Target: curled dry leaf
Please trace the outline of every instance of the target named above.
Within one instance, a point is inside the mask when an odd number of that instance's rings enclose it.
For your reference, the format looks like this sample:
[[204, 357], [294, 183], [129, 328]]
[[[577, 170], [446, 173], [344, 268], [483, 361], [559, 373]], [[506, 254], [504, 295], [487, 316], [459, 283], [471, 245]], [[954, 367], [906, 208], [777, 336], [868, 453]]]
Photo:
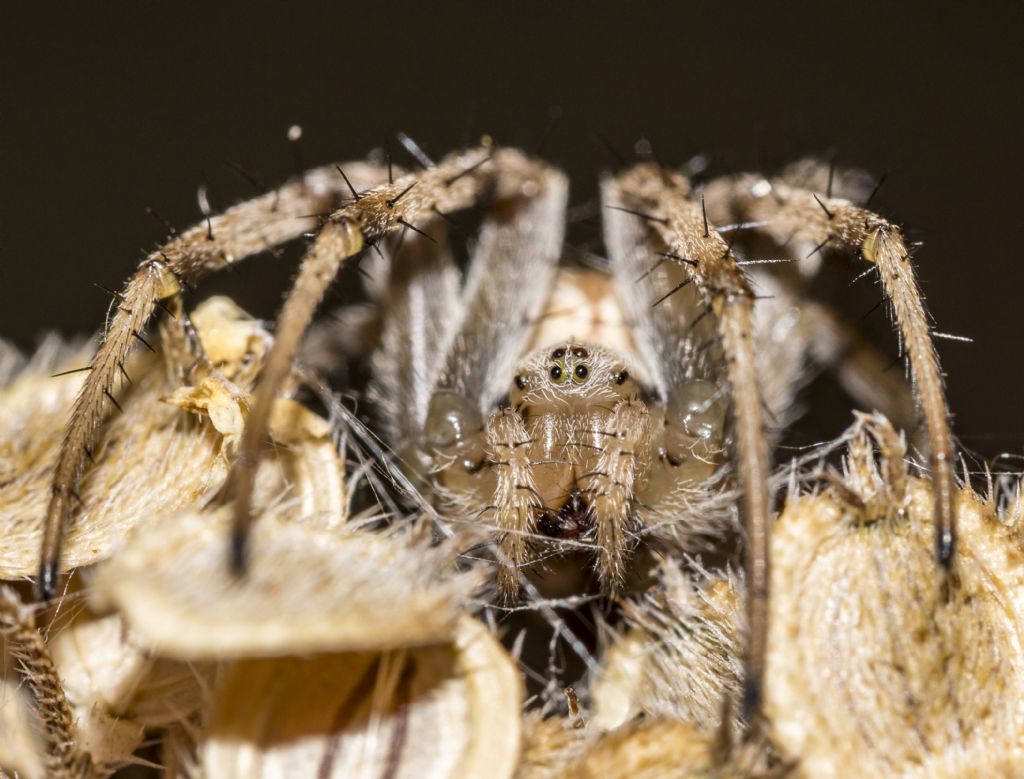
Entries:
[[188, 511], [141, 527], [124, 549], [96, 571], [95, 592], [100, 599], [109, 600], [123, 613], [129, 626], [162, 655], [189, 658], [283, 655], [312, 651], [376, 650], [449, 640], [466, 601], [480, 581], [476, 575], [454, 573], [450, 548], [432, 545], [426, 536], [410, 533], [381, 534], [336, 528], [311, 518], [291, 520], [293, 506], [284, 503], [263, 517], [254, 528], [251, 568], [244, 579], [234, 578], [226, 565], [230, 508], [210, 512]]
[[216, 696], [211, 718], [200, 748], [202, 775], [215, 778], [388, 776], [397, 779], [511, 778], [519, 757], [522, 695], [519, 673], [508, 654], [482, 624], [465, 617], [461, 619], [453, 642], [419, 648], [367, 653], [322, 654], [309, 658], [253, 659], [236, 662]]

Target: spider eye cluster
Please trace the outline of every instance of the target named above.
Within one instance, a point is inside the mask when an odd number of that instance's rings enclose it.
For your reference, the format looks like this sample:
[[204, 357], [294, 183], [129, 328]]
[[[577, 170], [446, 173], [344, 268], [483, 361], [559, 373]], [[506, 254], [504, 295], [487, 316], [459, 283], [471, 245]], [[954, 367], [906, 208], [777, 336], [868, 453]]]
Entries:
[[558, 385], [565, 385], [571, 380], [572, 384], [580, 385], [586, 383], [591, 374], [590, 366], [585, 362], [589, 357], [589, 351], [583, 346], [567, 346], [553, 349], [549, 356], [551, 363], [548, 367], [548, 375], [552, 382]]

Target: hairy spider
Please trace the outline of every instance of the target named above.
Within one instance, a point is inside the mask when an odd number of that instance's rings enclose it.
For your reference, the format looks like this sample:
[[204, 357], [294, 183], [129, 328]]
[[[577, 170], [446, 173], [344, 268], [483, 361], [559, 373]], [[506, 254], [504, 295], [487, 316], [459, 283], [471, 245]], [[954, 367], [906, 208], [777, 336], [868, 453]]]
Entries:
[[[231, 566], [244, 572], [257, 475], [275, 405], [316, 309], [343, 262], [374, 248], [381, 256], [375, 284], [383, 313], [371, 390], [381, 410], [383, 437], [404, 465], [434, 495], [440, 528], [492, 549], [502, 591], [510, 598], [551, 555], [591, 563], [601, 588], [610, 593], [626, 586], [639, 544], [685, 550], [726, 528], [736, 505], [743, 520], [747, 627], [742, 715], [750, 721], [759, 710], [766, 655], [771, 517], [770, 446], [787, 419], [807, 361], [834, 367], [853, 392], [900, 421], [908, 419], [904, 395], [871, 390], [892, 384], [871, 354], [850, 337], [837, 316], [804, 298], [800, 280], [811, 268], [768, 274], [746, 252], [766, 250], [764, 261], [844, 249], [875, 265], [898, 324], [926, 425], [932, 475], [937, 557], [946, 568], [953, 562], [955, 534], [953, 452], [942, 383], [923, 306], [900, 227], [833, 192], [833, 184], [852, 195], [860, 189], [821, 165], [799, 165], [778, 177], [732, 176], [695, 186], [683, 172], [647, 162], [602, 180], [604, 242], [611, 278], [556, 276], [563, 240], [568, 183], [559, 172], [517, 151], [486, 143], [434, 163], [409, 143], [422, 169], [406, 174], [381, 163], [322, 168], [185, 231], [146, 258], [118, 295], [101, 342], [75, 403], [56, 465], [43, 542], [39, 587], [50, 598], [61, 570], [61, 532], [72, 512], [75, 489], [109, 407], [118, 405], [115, 382], [152, 315], [205, 275], [316, 228], [316, 233], [281, 312], [229, 478], [216, 499], [233, 507]], [[453, 212], [481, 209], [481, 225], [462, 281], [451, 246]], [[568, 324], [558, 321], [565, 308], [597, 312]], [[775, 296], [760, 300], [755, 286]]]

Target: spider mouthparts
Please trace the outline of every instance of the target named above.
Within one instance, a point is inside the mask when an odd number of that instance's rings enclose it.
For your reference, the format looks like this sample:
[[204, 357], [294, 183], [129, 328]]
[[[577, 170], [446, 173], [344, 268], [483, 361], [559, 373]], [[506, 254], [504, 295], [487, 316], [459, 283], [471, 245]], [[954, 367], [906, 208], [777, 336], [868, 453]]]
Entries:
[[593, 520], [591, 508], [584, 498], [582, 493], [578, 488], [574, 488], [563, 506], [557, 511], [546, 508], [539, 511], [538, 528], [543, 534], [556, 539], [574, 539], [584, 533], [592, 524]]

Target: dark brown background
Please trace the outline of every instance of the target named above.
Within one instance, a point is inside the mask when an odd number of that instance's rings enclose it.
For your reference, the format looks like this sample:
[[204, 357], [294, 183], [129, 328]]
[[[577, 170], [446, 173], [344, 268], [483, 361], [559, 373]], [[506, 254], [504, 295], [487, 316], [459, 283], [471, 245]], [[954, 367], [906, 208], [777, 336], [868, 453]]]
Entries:
[[[562, 112], [543, 153], [571, 173], [576, 203], [594, 196], [598, 172], [611, 162], [594, 136], [600, 132], [627, 154], [636, 138], [647, 133], [660, 160], [673, 163], [707, 151], [717, 171], [777, 165], [800, 154], [837, 152], [840, 162], [891, 174], [875, 205], [926, 243], [916, 259], [939, 330], [974, 336], [974, 345], [940, 342], [958, 432], [966, 445], [986, 456], [1023, 450], [1021, 287], [1024, 276], [1016, 243], [1023, 167], [1019, 130], [1021, 13], [1012, 3], [928, 4], [786, 4], [684, 3], [450, 3], [417, 3], [109, 4], [87, 10], [42, 3], [6, 6], [0, 25], [0, 333], [26, 348], [48, 327], [68, 333], [92, 330], [103, 318], [108, 299], [90, 283], [117, 286], [165, 229], [143, 210], [149, 205], [178, 227], [196, 221], [195, 187], [207, 182], [215, 203], [223, 206], [251, 192], [223, 163], [230, 158], [272, 184], [293, 172], [284, 132], [294, 122], [306, 128], [302, 151], [307, 164], [358, 157], [403, 129], [436, 155], [486, 131], [502, 143], [536, 145], [556, 107]], [[294, 251], [281, 261], [266, 256], [202, 287], [202, 292], [232, 290], [256, 313], [271, 316], [294, 269]], [[880, 312], [866, 320], [881, 348], [894, 355], [896, 344]], [[868, 310], [877, 293], [867, 284], [851, 293], [850, 314]]]

